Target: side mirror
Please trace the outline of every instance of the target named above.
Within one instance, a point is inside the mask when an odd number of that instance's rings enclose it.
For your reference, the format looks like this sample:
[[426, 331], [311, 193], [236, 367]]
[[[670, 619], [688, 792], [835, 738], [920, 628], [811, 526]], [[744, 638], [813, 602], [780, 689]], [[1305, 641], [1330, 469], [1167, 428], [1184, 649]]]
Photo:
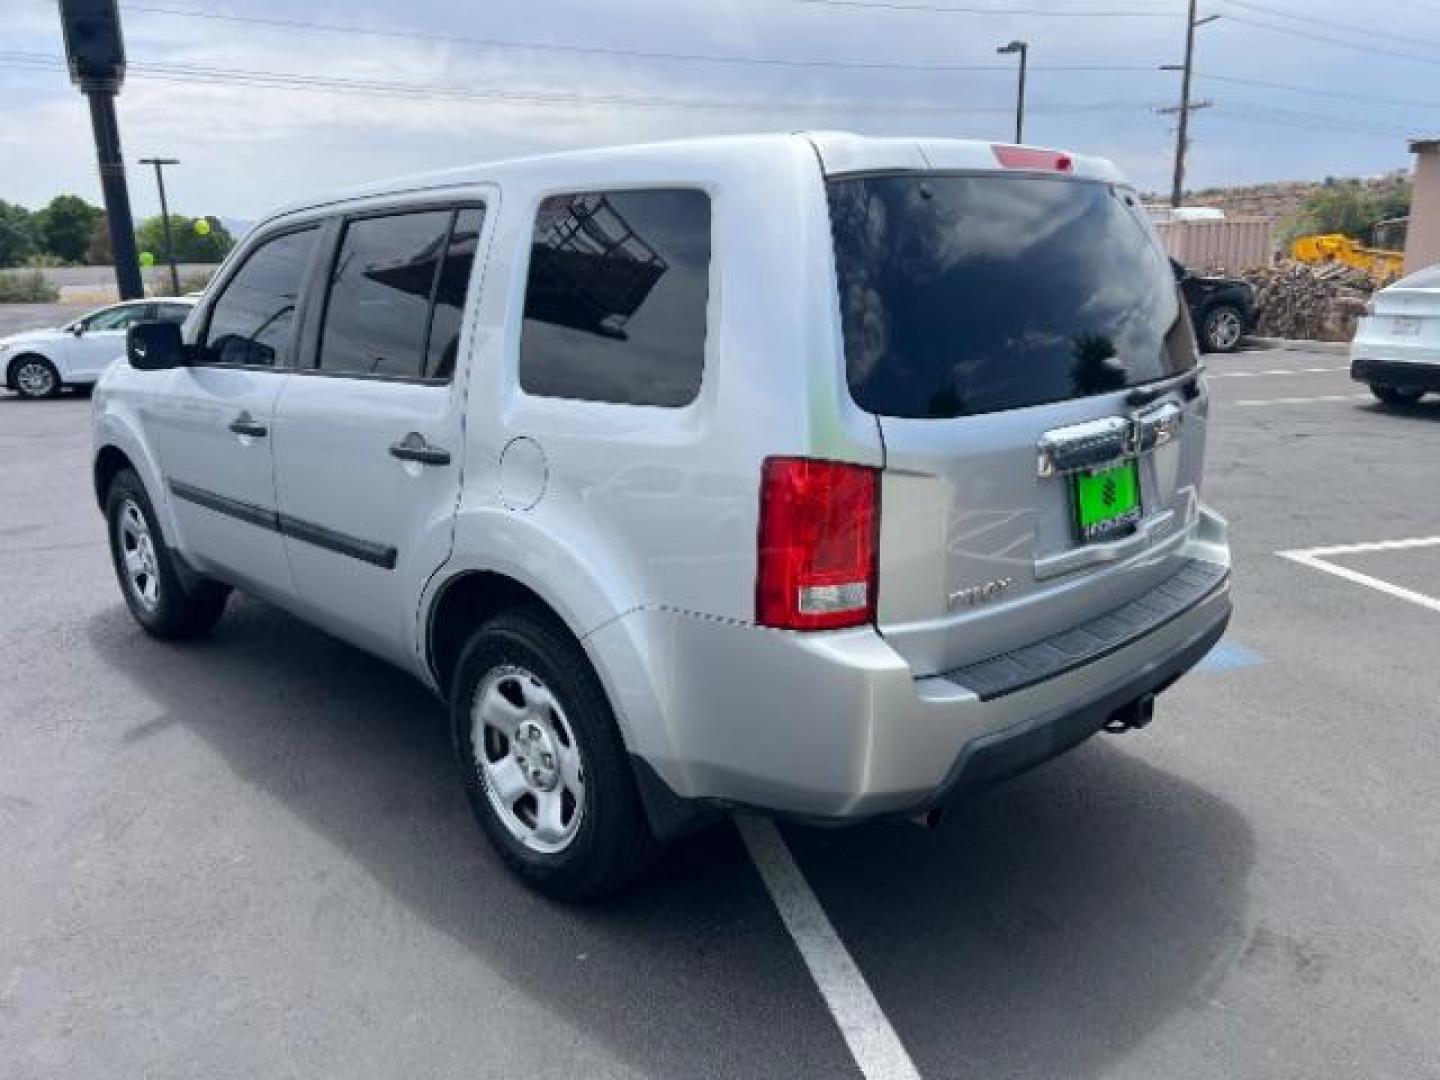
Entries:
[[79, 337], [83, 335], [85, 328], [84, 323], [78, 320], [67, 329], [76, 337]]
[[139, 370], [164, 370], [184, 366], [186, 362], [186, 352], [179, 326], [173, 323], [158, 321], [142, 321], [132, 325], [127, 331], [126, 354], [130, 365]]

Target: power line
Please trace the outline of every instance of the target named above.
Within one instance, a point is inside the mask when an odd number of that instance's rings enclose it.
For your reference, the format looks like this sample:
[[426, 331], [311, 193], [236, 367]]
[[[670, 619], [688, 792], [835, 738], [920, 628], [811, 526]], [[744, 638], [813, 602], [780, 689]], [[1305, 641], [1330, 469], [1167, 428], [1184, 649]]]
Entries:
[[1195, 77], [1206, 81], [1342, 99], [1440, 111], [1440, 102], [1396, 98], [1298, 86], [1294, 85], [1220, 74], [1213, 74], [1197, 71]]
[[1440, 48], [1440, 42], [1403, 35], [1317, 17], [1309, 13], [1298, 14], [1247, 0], [1225, 0], [1226, 7], [1237, 7], [1311, 25], [1358, 34], [1371, 39], [1395, 41], [1403, 44], [1428, 48]]
[[1123, 9], [1059, 9], [1052, 7], [1018, 7], [998, 8], [930, 3], [900, 3], [889, 0], [794, 0], [795, 3], [838, 8], [873, 9], [902, 12], [1077, 18], [1174, 18], [1183, 13], [1173, 8], [1165, 10]]
[[[282, 30], [297, 30], [433, 42], [482, 48], [592, 55], [626, 59], [641, 59], [726, 65], [747, 65], [800, 68], [930, 72], [1011, 71], [1009, 66], [998, 64], [913, 63], [863, 60], [838, 60], [677, 52], [559, 43], [526, 42], [509, 39], [477, 37], [390, 27], [370, 27], [353, 24], [238, 15], [181, 8], [127, 3], [121, 6], [127, 11], [166, 16], [229, 22]], [[1047, 70], [1072, 71], [1128, 72], [1150, 70], [1140, 65], [1117, 66], [1085, 64], [1045, 66]]]
[[1245, 16], [1227, 13], [1223, 18], [1227, 22], [1268, 30], [1296, 37], [1327, 43], [1354, 50], [1397, 58], [1414, 62], [1435, 65], [1440, 65], [1440, 57], [1429, 57], [1362, 44], [1331, 36], [1319, 34], [1298, 28], [1268, 23]]
[[1351, 133], [1390, 138], [1407, 136], [1406, 130], [1382, 125], [1362, 118], [1314, 114], [1246, 102], [1233, 102], [1222, 107], [1225, 120], [1232, 122], [1270, 123], [1302, 129], [1333, 132], [1339, 130]]
[[[945, 114], [1009, 114], [1010, 106], [956, 106], [919, 102], [878, 103], [871, 101], [801, 100], [779, 101], [618, 94], [602, 95], [477, 88], [451, 84], [407, 82], [320, 76], [307, 73], [224, 68], [195, 65], [131, 62], [126, 72], [136, 78], [196, 84], [225, 84], [266, 88], [421, 99], [497, 101], [543, 107], [611, 107], [709, 109], [763, 112], [907, 112]], [[1042, 104], [1034, 107], [1039, 112], [1133, 112], [1152, 107], [1139, 102], [1103, 101], [1099, 102]], [[65, 66], [59, 58], [42, 54], [0, 52], [0, 67], [59, 70]]]

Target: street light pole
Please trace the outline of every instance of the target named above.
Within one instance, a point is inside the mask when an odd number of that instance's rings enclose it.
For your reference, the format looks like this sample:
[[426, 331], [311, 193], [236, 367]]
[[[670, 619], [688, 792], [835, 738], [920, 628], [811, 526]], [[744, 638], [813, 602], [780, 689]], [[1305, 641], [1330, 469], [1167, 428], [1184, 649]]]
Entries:
[[123, 82], [126, 64], [117, 0], [60, 0], [59, 9], [70, 79], [88, 99], [119, 299], [142, 299], [144, 291], [137, 263], [126, 179], [114, 102]]
[[1019, 57], [1017, 102], [1016, 108], [1015, 143], [1023, 143], [1023, 132], [1028, 52], [1028, 42], [1021, 40], [1014, 40], [1006, 45], [997, 47], [997, 53], [1002, 55], [1018, 53]]
[[163, 233], [166, 246], [166, 256], [170, 266], [172, 289], [172, 295], [180, 296], [180, 287], [177, 263], [163, 177], [163, 166], [180, 164], [178, 159], [160, 158], [140, 158], [140, 163], [154, 166], [162, 217]]

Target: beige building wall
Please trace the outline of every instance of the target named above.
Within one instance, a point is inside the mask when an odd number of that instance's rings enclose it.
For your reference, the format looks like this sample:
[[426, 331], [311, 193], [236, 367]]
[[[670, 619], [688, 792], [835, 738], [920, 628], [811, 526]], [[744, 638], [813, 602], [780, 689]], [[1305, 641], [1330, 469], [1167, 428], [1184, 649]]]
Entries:
[[1407, 274], [1436, 263], [1440, 263], [1440, 138], [1411, 141], [1410, 149], [1416, 156], [1413, 197], [1409, 221], [1405, 254], [1405, 270]]

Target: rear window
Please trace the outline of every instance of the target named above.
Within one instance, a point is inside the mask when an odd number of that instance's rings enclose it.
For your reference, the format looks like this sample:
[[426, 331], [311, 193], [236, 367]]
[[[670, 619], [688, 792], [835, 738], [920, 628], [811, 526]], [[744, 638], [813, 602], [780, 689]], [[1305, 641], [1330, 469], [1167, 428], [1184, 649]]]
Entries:
[[1026, 407], [1118, 390], [1184, 372], [1195, 365], [1195, 352], [1168, 262], [1141, 222], [1132, 198], [1105, 183], [1038, 176], [908, 176], [833, 179], [829, 192], [849, 387], [856, 402], [869, 412], [896, 417], [948, 418]]

